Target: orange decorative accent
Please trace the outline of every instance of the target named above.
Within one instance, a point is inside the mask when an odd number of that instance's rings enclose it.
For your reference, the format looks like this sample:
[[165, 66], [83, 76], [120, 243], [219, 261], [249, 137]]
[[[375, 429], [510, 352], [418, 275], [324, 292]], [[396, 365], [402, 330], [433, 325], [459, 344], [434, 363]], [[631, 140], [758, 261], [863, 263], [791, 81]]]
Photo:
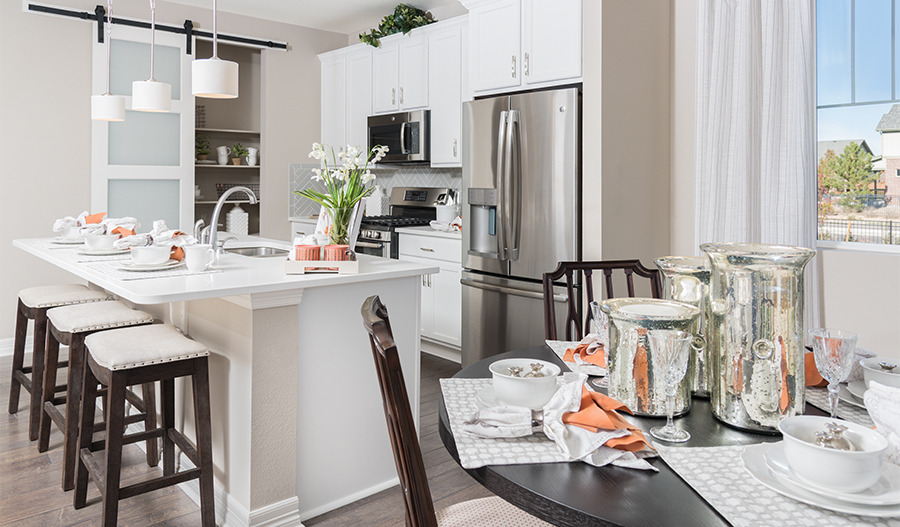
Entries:
[[602, 344], [600, 344], [598, 349], [592, 354], [587, 353], [590, 344], [580, 344], [575, 348], [567, 349], [564, 355], [563, 360], [567, 362], [575, 363], [575, 355], [579, 355], [581, 359], [587, 362], [606, 369], [605, 350]]
[[652, 449], [640, 429], [631, 424], [618, 414], [616, 410], [632, 413], [630, 409], [622, 403], [603, 394], [589, 391], [586, 387], [582, 387], [582, 392], [580, 408], [578, 412], [568, 412], [563, 415], [563, 423], [573, 425], [595, 433], [601, 430], [611, 430], [626, 429], [630, 431], [630, 435], [607, 441], [604, 445], [633, 453], [646, 447]]
[[107, 213], [105, 211], [100, 213], [92, 214], [85, 217], [84, 220], [85, 224], [97, 224], [101, 222]]
[[136, 234], [134, 230], [126, 229], [122, 227], [117, 227], [110, 232], [110, 234], [120, 234], [122, 238], [123, 237], [131, 236]]
[[806, 386], [821, 387], [827, 387], [828, 383], [820, 374], [816, 365], [814, 355], [812, 352], [807, 352], [804, 357], [805, 363], [805, 378]]
[[[633, 372], [635, 383], [636, 395], [639, 401], [639, 407], [649, 407], [650, 398], [649, 395], [649, 384], [648, 357], [646, 347], [639, 342], [633, 363]], [[637, 328], [639, 339], [645, 337], [647, 332], [646, 328]]]
[[787, 382], [787, 378], [789, 371], [787, 363], [787, 354], [784, 345], [783, 339], [780, 335], [778, 338], [778, 342], [781, 349], [781, 364], [780, 362], [782, 384], [781, 388], [780, 407], [781, 413], [784, 414], [790, 403], [789, 390]]

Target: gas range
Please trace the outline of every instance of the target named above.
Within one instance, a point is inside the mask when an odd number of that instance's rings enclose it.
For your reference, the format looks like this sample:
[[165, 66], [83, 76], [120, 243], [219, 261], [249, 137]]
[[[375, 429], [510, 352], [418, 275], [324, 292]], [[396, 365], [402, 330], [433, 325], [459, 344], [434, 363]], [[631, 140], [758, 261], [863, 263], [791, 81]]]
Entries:
[[358, 252], [397, 259], [399, 252], [399, 235], [395, 232], [396, 228], [428, 225], [436, 216], [435, 204], [441, 204], [453, 191], [447, 188], [394, 187], [391, 192], [390, 203], [390, 215], [363, 217], [356, 245]]

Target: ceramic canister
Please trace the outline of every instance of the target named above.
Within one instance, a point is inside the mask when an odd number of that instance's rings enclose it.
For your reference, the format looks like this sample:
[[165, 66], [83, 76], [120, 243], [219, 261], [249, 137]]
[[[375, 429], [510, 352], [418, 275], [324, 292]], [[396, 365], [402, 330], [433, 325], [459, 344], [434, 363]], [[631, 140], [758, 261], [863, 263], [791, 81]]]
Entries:
[[[661, 329], [675, 329], [691, 333], [695, 330], [700, 314], [700, 308], [681, 302], [643, 298], [615, 298], [600, 302], [600, 308], [610, 318], [609, 333], [609, 348], [607, 356], [608, 395], [624, 403], [637, 415], [666, 416], [665, 373], [662, 367], [658, 367], [647, 336], [648, 330]], [[674, 415], [682, 415], [690, 409], [691, 399], [692, 373], [690, 369], [676, 388]]]

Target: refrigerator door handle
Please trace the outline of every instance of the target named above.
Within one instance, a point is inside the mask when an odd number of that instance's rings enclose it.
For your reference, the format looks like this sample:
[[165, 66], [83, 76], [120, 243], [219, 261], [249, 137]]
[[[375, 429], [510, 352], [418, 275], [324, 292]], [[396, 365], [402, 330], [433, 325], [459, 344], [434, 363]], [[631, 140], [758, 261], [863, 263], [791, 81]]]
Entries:
[[[540, 300], [544, 298], [543, 293], [523, 290], [494, 285], [463, 278], [459, 280], [462, 285], [468, 286], [483, 290], [533, 299]], [[553, 296], [554, 302], [563, 303], [569, 302], [567, 295], [562, 295], [558, 294]]]
[[509, 260], [514, 261], [518, 260], [521, 231], [521, 158], [519, 116], [519, 110], [510, 110], [508, 119], [507, 150], [508, 159], [506, 168], [507, 174], [508, 196], [509, 200], [507, 208], [508, 216], [507, 252]]
[[496, 230], [498, 238], [498, 256], [500, 260], [508, 260], [507, 249], [507, 243], [508, 243], [506, 226], [508, 222], [505, 210], [507, 206], [506, 195], [506, 173], [508, 160], [506, 155], [508, 147], [508, 123], [509, 112], [504, 110], [500, 112], [498, 131], [497, 154], [497, 165], [496, 169], [499, 204], [497, 208], [497, 223], [499, 223]]

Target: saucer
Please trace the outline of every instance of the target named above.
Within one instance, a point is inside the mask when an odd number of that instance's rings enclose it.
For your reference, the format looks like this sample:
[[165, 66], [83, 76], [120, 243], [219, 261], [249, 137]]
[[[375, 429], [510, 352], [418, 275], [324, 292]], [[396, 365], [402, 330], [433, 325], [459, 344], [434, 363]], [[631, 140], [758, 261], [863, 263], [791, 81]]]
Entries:
[[851, 393], [846, 386], [841, 386], [839, 393], [839, 400], [859, 408], [867, 409], [861, 399], [858, 398]]
[[867, 389], [864, 381], [853, 381], [849, 383], [848, 382], [847, 387], [848, 391], [862, 403], [864, 395]]
[[99, 250], [91, 249], [84, 249], [77, 252], [82, 255], [93, 256], [99, 256], [116, 255], [128, 253], [129, 249], [111, 249], [107, 250], [103, 249]]
[[873, 517], [900, 517], [900, 508], [895, 505], [865, 505], [833, 500], [798, 486], [789, 486], [773, 474], [766, 464], [766, 453], [776, 444], [768, 443], [746, 446], [741, 454], [741, 459], [747, 472], [760, 483], [770, 489], [789, 498], [824, 509], [842, 513]]
[[52, 239], [50, 243], [59, 244], [64, 244], [68, 245], [83, 244], [84, 242], [83, 238], [66, 238], [59, 236]]
[[136, 264], [130, 261], [122, 262], [119, 268], [120, 270], [133, 271], [153, 271], [173, 268], [184, 264], [184, 262], [173, 259], [171, 259], [166, 262], [161, 264]]
[[501, 406], [505, 404], [497, 398], [497, 396], [492, 385], [488, 385], [476, 394], [475, 400], [476, 402], [476, 406], [479, 410], [492, 407]]
[[842, 492], [817, 485], [815, 482], [798, 479], [791, 469], [784, 455], [783, 443], [779, 442], [773, 444], [765, 455], [766, 465], [775, 476], [783, 480], [788, 486], [794, 485], [825, 497], [862, 505], [895, 505], [900, 504], [900, 467], [889, 463], [884, 463], [880, 479], [873, 485], [864, 491], [856, 493]]

